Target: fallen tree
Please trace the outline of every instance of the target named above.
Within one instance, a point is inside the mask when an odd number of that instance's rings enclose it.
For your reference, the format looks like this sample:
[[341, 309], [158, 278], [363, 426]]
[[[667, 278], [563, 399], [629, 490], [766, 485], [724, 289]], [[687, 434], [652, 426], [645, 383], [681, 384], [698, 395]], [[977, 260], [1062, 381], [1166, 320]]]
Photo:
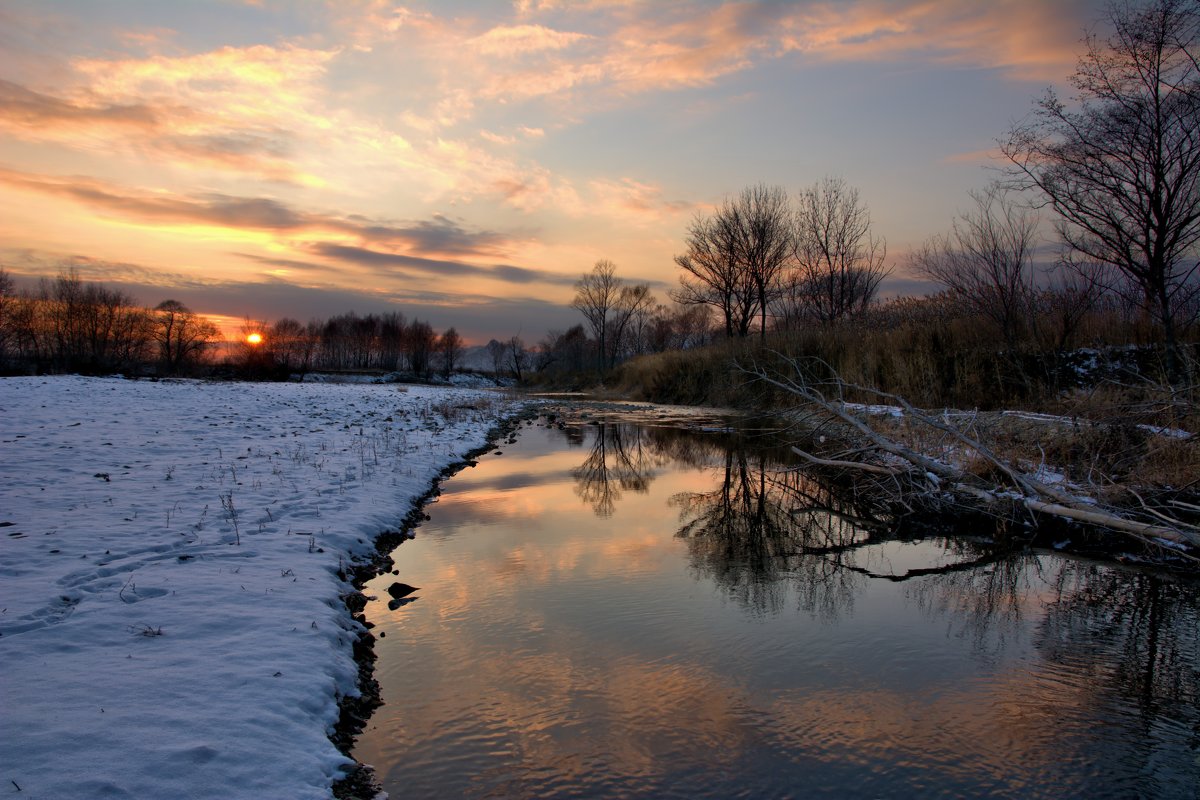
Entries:
[[[815, 433], [835, 424], [839, 430], [834, 440], [847, 446], [820, 454], [795, 445], [791, 450], [815, 468], [845, 472], [859, 484], [866, 483], [877, 493], [888, 493], [905, 508], [918, 504], [927, 509], [969, 509], [997, 513], [1018, 510], [1026, 514], [1034, 525], [1047, 516], [1059, 517], [1118, 534], [1199, 565], [1200, 527], [1146, 503], [1134, 489], [1129, 492], [1139, 500], [1136, 508], [1117, 508], [1054, 486], [999, 455], [945, 414], [935, 415], [914, 407], [902, 397], [842, 381], [827, 364], [817, 359], [795, 359], [772, 352], [772, 367], [753, 362], [738, 365], [742, 373], [801, 401], [792, 414]], [[847, 401], [849, 395], [889, 404], [908, 423], [934, 431], [954, 445], [960, 459], [936, 458], [885, 434], [869, 422], [862, 406]], [[989, 468], [982, 471], [964, 469], [961, 463], [968, 458]]]

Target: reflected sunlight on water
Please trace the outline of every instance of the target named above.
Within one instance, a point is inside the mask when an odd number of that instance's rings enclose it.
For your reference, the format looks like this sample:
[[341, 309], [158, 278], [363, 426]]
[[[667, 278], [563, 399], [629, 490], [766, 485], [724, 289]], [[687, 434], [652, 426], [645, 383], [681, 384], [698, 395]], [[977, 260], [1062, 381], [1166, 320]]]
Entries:
[[382, 599], [367, 606], [368, 617], [387, 635], [376, 643], [385, 702], [361, 737], [354, 755], [375, 768], [392, 797], [624, 797], [990, 796], [1003, 797], [1192, 797], [1200, 777], [1200, 725], [1196, 587], [1163, 578], [1049, 555], [996, 553], [968, 540], [895, 541], [815, 484], [728, 437], [605, 424], [562, 430], [547, 425], [524, 429], [518, 442], [448, 481], [417, 538], [394, 553], [398, 577], [384, 575], [367, 590], [383, 599], [393, 579], [422, 586], [416, 601], [390, 612]]

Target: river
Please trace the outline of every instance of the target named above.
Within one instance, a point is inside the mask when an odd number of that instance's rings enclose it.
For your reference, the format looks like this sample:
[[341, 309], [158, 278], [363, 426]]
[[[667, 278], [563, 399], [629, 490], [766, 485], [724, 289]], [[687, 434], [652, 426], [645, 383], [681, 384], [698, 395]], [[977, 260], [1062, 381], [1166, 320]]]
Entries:
[[[369, 583], [366, 616], [374, 624], [383, 704], [358, 740], [354, 756], [373, 767], [391, 797], [1031, 797], [1194, 798], [1200, 789], [1200, 586], [1169, 576], [1047, 552], [998, 550], [983, 529], [930, 538], [879, 525], [804, 476], [756, 437], [735, 435], [712, 421], [692, 421], [690, 428], [542, 418], [446, 483], [415, 538], [394, 551], [396, 571]], [[396, 602], [385, 590], [398, 580], [421, 588]]]

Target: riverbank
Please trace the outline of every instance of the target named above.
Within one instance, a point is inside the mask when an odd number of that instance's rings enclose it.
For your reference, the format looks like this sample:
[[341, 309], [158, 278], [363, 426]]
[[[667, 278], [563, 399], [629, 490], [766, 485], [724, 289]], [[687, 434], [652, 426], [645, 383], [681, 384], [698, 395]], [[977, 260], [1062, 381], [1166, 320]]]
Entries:
[[[374, 676], [377, 654], [375, 649], [376, 639], [362, 611], [371, 597], [362, 592], [368, 581], [393, 569], [394, 564], [390, 554], [401, 544], [415, 537], [415, 530], [428, 518], [425, 507], [439, 495], [441, 484], [462, 470], [476, 464], [476, 459], [498, 449], [502, 441], [511, 442], [522, 422], [531, 419], [533, 412], [527, 409], [502, 418], [489, 430], [484, 443], [441, 469], [424, 493], [413, 499], [408, 512], [396, 528], [382, 533], [375, 540], [375, 552], [368, 558], [359, 560], [347, 573], [354, 590], [343, 597], [347, 610], [363, 628], [354, 645], [354, 656], [358, 671], [358, 694], [343, 697], [339, 704], [339, 718], [331, 738], [340, 751], [349, 758], [357, 735], [361, 732], [372, 714], [382, 703], [379, 685]], [[332, 788], [334, 797], [340, 800], [370, 800], [380, 793], [371, 766], [356, 762]]]
[[518, 402], [494, 393], [422, 387], [126, 381], [66, 376], [0, 379], [0, 610], [0, 701], [6, 734], [0, 738], [0, 781], [30, 797], [255, 797], [324, 798], [353, 762], [329, 739], [340, 717], [339, 700], [359, 695], [354, 646], [364, 629], [346, 607], [355, 566], [374, 558], [376, 535], [397, 525], [443, 471], [484, 446], [497, 420], [515, 411]]

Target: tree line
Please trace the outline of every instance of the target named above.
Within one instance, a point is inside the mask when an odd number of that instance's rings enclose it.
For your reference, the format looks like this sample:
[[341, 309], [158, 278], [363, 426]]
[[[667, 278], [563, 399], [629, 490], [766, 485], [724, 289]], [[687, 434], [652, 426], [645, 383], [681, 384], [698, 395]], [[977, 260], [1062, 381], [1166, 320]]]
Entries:
[[[953, 221], [949, 231], [933, 236], [908, 256], [909, 271], [940, 284], [953, 301], [994, 333], [1016, 379], [1024, 379], [1021, 350], [1061, 350], [1072, 344], [1088, 315], [1138, 312], [1142, 325], [1156, 331], [1166, 377], [1177, 385], [1193, 378], [1193, 355], [1186, 344], [1200, 315], [1200, 9], [1196, 0], [1156, 0], [1145, 4], [1117, 3], [1108, 9], [1109, 36], [1089, 33], [1075, 73], [1068, 78], [1076, 94], [1067, 104], [1051, 89], [1035, 102], [1032, 112], [998, 140], [1007, 164], [996, 181], [971, 196], [972, 206]], [[673, 300], [711, 315], [726, 340], [826, 331], [858, 319], [873, 305], [880, 284], [892, 271], [884, 241], [872, 232], [870, 215], [857, 190], [838, 177], [826, 177], [791, 197], [783, 187], [760, 184], [746, 188], [690, 221], [676, 263], [682, 272]], [[601, 261], [578, 281], [572, 305], [584, 316], [599, 370], [611, 369], [630, 350], [621, 348], [629, 324], [649, 302], [648, 287], [621, 285], [610, 262]], [[1044, 213], [1058, 242], [1040, 241]]]
[[0, 371], [109, 373], [116, 372], [145, 372], [148, 367], [169, 374], [189, 374], [206, 361], [221, 338], [217, 326], [174, 300], [168, 300], [151, 309], [140, 306], [126, 292], [83, 281], [75, 270], [69, 270], [52, 279], [42, 279], [34, 291], [17, 291], [11, 275], [0, 268]]
[[272, 324], [246, 320], [240, 341], [227, 343], [215, 324], [172, 298], [150, 308], [139, 305], [128, 293], [83, 280], [75, 270], [66, 270], [53, 279], [42, 278], [34, 290], [17, 291], [12, 275], [0, 268], [0, 372], [111, 374], [204, 375], [223, 371], [250, 377], [280, 377], [317, 370], [360, 370], [401, 371], [426, 381], [438, 373], [447, 376], [459, 367], [466, 346], [454, 326], [438, 334], [429, 323], [397, 312], [362, 315], [351, 312], [303, 323], [285, 316]]
[[728, 198], [712, 213], [698, 215], [687, 228], [685, 251], [674, 259], [683, 272], [675, 298], [680, 304], [708, 308], [718, 317], [727, 338], [748, 337], [757, 321], [759, 337], [765, 337], [769, 328], [785, 330], [812, 323], [831, 323], [861, 311], [871, 303], [882, 280], [892, 271], [886, 260], [886, 243], [872, 233], [869, 213], [857, 190], [839, 178], [828, 177], [801, 191], [793, 201], [782, 187], [758, 184]]
[[305, 324], [287, 316], [271, 324], [249, 322], [243, 326], [246, 332], [261, 331], [262, 343], [241, 345], [242, 357], [252, 360], [256, 355], [270, 367], [286, 374], [302, 374], [316, 370], [376, 370], [388, 372], [406, 372], [425, 381], [437, 373], [447, 377], [460, 366], [465, 347], [463, 338], [453, 326], [439, 334], [428, 322], [416, 318], [408, 319], [401, 311], [360, 315], [352, 311], [321, 320], [312, 320]]

